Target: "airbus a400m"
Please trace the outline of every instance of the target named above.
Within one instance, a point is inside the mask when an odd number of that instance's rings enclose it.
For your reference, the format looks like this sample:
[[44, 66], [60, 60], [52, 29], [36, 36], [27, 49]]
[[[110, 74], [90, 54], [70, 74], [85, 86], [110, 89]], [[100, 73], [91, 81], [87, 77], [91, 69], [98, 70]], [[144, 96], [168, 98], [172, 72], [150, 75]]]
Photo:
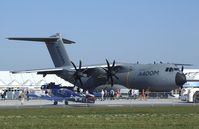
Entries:
[[178, 64], [168, 64], [162, 63], [148, 64], [116, 63], [114, 60], [112, 64], [106, 59], [106, 64], [96, 65], [82, 66], [82, 62], [80, 61], [77, 67], [70, 59], [63, 44], [72, 44], [76, 42], [62, 38], [60, 34], [56, 34], [49, 37], [19, 37], [7, 38], [13, 40], [34, 41], [41, 42], [45, 43], [55, 66], [55, 68], [49, 69], [28, 70], [24, 71], [13, 71], [13, 73], [24, 72], [37, 72], [37, 74], [43, 74], [44, 76], [48, 74], [55, 74], [60, 77], [66, 80], [83, 89], [93, 91], [97, 87], [101, 85], [108, 84], [112, 85], [116, 84], [120, 84], [124, 86], [129, 88], [140, 89], [148, 89], [151, 91], [170, 91], [177, 88], [182, 86], [186, 82], [186, 78], [183, 72], [183, 63], [181, 69], [178, 68]]

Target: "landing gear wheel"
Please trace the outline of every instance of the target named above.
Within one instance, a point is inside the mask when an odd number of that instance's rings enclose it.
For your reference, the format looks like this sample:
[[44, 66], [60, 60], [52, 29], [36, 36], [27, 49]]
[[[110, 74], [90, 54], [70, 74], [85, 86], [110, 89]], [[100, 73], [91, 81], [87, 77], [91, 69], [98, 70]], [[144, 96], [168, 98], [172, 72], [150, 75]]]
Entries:
[[54, 103], [52, 104], [57, 105], [58, 103], [58, 101], [54, 101]]
[[199, 103], [199, 92], [197, 91], [194, 95], [193, 97], [194, 101], [194, 103]]
[[65, 100], [65, 105], [68, 105], [68, 101]]

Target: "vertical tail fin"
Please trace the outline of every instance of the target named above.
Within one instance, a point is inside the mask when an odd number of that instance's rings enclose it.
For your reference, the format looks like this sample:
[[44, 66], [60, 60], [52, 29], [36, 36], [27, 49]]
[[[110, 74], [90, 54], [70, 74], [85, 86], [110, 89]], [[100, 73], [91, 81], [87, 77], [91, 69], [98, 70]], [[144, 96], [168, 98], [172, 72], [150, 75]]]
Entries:
[[70, 66], [71, 64], [71, 62], [65, 48], [64, 47], [64, 43], [69, 44], [73, 43], [75, 42], [71, 41], [61, 38], [61, 35], [59, 34], [57, 34], [50, 37], [55, 37], [59, 38], [55, 41], [46, 41], [46, 45], [50, 54], [52, 59], [55, 66], [56, 67], [66, 66]]
[[32, 37], [28, 38], [27, 37], [25, 38], [21, 37], [13, 38], [7, 38], [10, 40], [15, 40], [30, 41], [34, 41], [45, 42], [51, 57], [55, 66], [55, 67], [70, 66], [71, 64], [71, 62], [69, 58], [65, 48], [64, 47], [64, 43], [66, 44], [70, 44], [75, 43], [75, 42], [62, 38], [60, 34], [58, 33], [56, 34], [46, 38], [30, 38]]

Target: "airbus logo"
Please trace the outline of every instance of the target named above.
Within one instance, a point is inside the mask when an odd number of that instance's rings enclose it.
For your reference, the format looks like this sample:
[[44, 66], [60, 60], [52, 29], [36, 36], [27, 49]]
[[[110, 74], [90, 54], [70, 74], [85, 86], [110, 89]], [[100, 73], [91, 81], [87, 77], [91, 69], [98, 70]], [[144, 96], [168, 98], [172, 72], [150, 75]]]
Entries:
[[150, 76], [159, 75], [159, 71], [142, 71], [144, 72], [139, 72], [138, 76]]

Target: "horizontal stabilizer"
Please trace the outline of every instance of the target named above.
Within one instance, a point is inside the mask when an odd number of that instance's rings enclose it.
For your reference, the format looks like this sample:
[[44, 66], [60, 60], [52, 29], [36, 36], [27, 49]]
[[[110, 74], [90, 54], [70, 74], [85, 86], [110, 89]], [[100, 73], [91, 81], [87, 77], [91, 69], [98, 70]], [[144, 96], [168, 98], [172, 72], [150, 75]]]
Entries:
[[6, 38], [10, 40], [14, 40], [31, 41], [43, 42], [45, 43], [47, 47], [54, 64], [56, 68], [59, 67], [67, 66], [71, 66], [71, 62], [65, 49], [64, 44], [64, 43], [67, 44], [71, 44], [76, 42], [63, 38], [62, 37], [60, 33], [56, 33], [56, 34], [49, 37], [12, 37]]
[[[6, 39], [13, 40], [30, 41], [34, 41], [41, 42], [51, 43], [55, 43], [59, 38], [60, 37], [46, 37], [48, 38], [45, 37], [41, 38], [43, 37], [37, 38], [39, 37], [11, 37]], [[71, 44], [76, 42], [66, 39], [62, 38], [63, 43], [67, 44]]]

